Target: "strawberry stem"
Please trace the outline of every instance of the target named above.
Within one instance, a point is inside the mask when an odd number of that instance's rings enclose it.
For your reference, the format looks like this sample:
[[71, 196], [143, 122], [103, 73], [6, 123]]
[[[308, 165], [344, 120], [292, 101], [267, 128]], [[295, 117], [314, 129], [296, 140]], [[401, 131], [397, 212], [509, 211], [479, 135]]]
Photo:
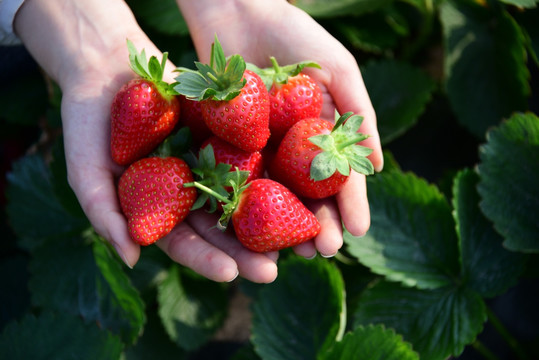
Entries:
[[347, 147], [355, 144], [368, 138], [368, 135], [363, 135], [365, 134], [358, 133], [357, 136], [354, 137], [350, 139], [345, 142], [341, 142], [336, 145], [336, 149], [339, 151], [340, 151]]
[[270, 59], [271, 62], [275, 73], [280, 73], [281, 71], [281, 69], [275, 57], [271, 56]]
[[230, 203], [231, 201], [227, 198], [218, 193], [212, 189], [200, 183], [201, 182], [196, 182], [186, 183], [182, 186], [187, 187], [195, 187], [200, 190], [205, 192], [213, 196], [220, 201], [226, 204]]

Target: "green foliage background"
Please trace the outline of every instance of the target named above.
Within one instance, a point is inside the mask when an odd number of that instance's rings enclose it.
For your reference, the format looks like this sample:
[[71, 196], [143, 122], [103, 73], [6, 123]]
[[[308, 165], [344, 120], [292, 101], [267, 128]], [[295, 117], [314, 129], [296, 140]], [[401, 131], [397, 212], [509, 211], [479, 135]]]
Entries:
[[[384, 172], [367, 178], [372, 224], [368, 234], [358, 239], [345, 232], [345, 246], [334, 259], [304, 260], [285, 250], [281, 256], [278, 279], [271, 285], [256, 285], [240, 279], [230, 284], [216, 284], [171, 261], [155, 247], [144, 248], [139, 263], [132, 271], [125, 267], [108, 244], [94, 232], [67, 184], [59, 114], [60, 92], [36, 67], [6, 78], [0, 90], [0, 120], [3, 181], [0, 262], [0, 359], [144, 359], [151, 358], [310, 359], [529, 359], [539, 358], [539, 267], [539, 96], [539, 0], [294, 0], [294, 4], [312, 15], [356, 56], [377, 115], [386, 161]], [[176, 65], [190, 67], [195, 57], [187, 28], [173, 0], [157, 1], [129, 0], [142, 27]], [[215, 335], [235, 316], [238, 296], [246, 297], [248, 316], [243, 324], [251, 336], [220, 341]], [[1, 49], [0, 53], [27, 56], [22, 49]]]

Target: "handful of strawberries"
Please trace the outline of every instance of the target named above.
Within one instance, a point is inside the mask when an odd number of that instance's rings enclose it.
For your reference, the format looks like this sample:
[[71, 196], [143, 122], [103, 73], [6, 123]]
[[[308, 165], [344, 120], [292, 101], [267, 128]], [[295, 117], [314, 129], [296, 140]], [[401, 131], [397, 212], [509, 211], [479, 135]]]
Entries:
[[[306, 66], [319, 67], [316, 63], [306, 62], [281, 67], [272, 56], [272, 68], [261, 69], [246, 63], [239, 54], [226, 58], [217, 37], [212, 45], [210, 65], [195, 62], [196, 70], [181, 68], [174, 84], [168, 84], [162, 80], [167, 54], [160, 61], [153, 56], [148, 60], [143, 49], [140, 54], [128, 40], [131, 67], [138, 76], [124, 85], [115, 96], [111, 110], [111, 152], [114, 162], [128, 167], [118, 181], [118, 191], [121, 208], [128, 221], [129, 232], [133, 240], [141, 245], [149, 245], [166, 235], [193, 210], [203, 207], [222, 213], [217, 226], [225, 230], [231, 222], [237, 238], [245, 247], [258, 252], [274, 251], [300, 244], [313, 238], [320, 232], [320, 225], [313, 213], [303, 205], [301, 198], [319, 199], [335, 195], [344, 186], [352, 169], [365, 175], [373, 173], [373, 167], [367, 157], [373, 150], [357, 144], [369, 136], [357, 132], [364, 118], [348, 113], [338, 117], [335, 123], [321, 119], [322, 93], [316, 82], [302, 71]], [[188, 146], [183, 135], [190, 129], [193, 146]]]

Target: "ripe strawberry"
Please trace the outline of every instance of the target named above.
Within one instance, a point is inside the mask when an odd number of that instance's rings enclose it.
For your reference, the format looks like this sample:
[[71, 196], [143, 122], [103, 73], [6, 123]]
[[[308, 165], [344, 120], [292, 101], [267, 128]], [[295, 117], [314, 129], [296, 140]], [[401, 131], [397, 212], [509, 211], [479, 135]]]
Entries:
[[[263, 252], [276, 251], [303, 243], [315, 237], [320, 231], [320, 224], [312, 212], [305, 207], [298, 197], [281, 184], [270, 179], [257, 179], [240, 188], [234, 183], [234, 194], [232, 200], [218, 195], [214, 195], [225, 204], [223, 208], [224, 212], [217, 226], [225, 229], [230, 219], [238, 239], [246, 248], [256, 252]], [[193, 185], [204, 191], [212, 191], [195, 182]]]
[[255, 179], [262, 177], [264, 170], [263, 158], [261, 153], [257, 151], [249, 153], [238, 148], [223, 140], [216, 136], [213, 136], [204, 142], [201, 147], [203, 149], [210, 145], [212, 146], [216, 164], [217, 163], [221, 163], [230, 164], [232, 170], [237, 168], [242, 171], [248, 171], [249, 175], [246, 181], [247, 183]]
[[[248, 153], [215, 136], [211, 136], [200, 148], [197, 159], [190, 159], [189, 162], [198, 182], [223, 196], [227, 197], [233, 189], [229, 181], [236, 179], [237, 175], [235, 171], [239, 171], [241, 175], [245, 177], [245, 181], [249, 182], [262, 176], [264, 171], [263, 157], [260, 152]], [[217, 209], [222, 211], [222, 205], [216, 201], [215, 197], [210, 196], [206, 193], [201, 193], [192, 209], [197, 209], [209, 202], [209, 211], [213, 212]]]
[[141, 158], [129, 166], [119, 179], [118, 190], [119, 198], [122, 210], [128, 221], [129, 234], [135, 242], [144, 246], [152, 244], [167, 234], [187, 216], [196, 198], [196, 190], [182, 185], [193, 181], [192, 173], [184, 161], [175, 157], [156, 157]]
[[356, 144], [369, 136], [357, 132], [363, 120], [361, 116], [346, 113], [337, 120], [335, 125], [328, 121], [319, 118], [303, 119], [290, 128], [280, 144], [269, 169], [270, 177], [281, 182], [299, 196], [311, 198], [323, 198], [331, 196], [339, 192], [347, 180], [350, 173], [350, 168], [359, 173], [367, 175], [373, 173], [373, 165], [366, 157], [371, 153], [372, 149]]
[[184, 95], [178, 96], [181, 110], [179, 121], [180, 125], [186, 126], [190, 129], [193, 141], [197, 145], [199, 145], [214, 134], [211, 131], [205, 123], [202, 112], [201, 102], [187, 99]]
[[248, 67], [257, 73], [263, 80], [269, 92], [270, 106], [270, 120], [269, 124], [271, 135], [270, 142], [277, 145], [290, 127], [300, 120], [307, 118], [315, 118], [320, 116], [322, 109], [323, 101], [321, 89], [315, 81], [308, 75], [302, 72], [305, 67], [313, 67], [320, 68], [319, 65], [313, 62], [303, 62], [296, 64], [280, 67], [275, 58], [271, 56], [272, 68], [261, 69], [249, 63]]
[[190, 99], [204, 100], [201, 104], [204, 120], [213, 133], [226, 141], [243, 150], [249, 152], [259, 151], [265, 146], [270, 135], [269, 126], [269, 96], [266, 88], [259, 76], [246, 68], [245, 60], [239, 55], [232, 55], [227, 63], [222, 47], [217, 38], [212, 46], [210, 65], [194, 62], [198, 70], [180, 69], [181, 73], [176, 79], [178, 83], [174, 88], [179, 93]]
[[163, 141], [174, 129], [178, 121], [180, 112], [180, 105], [172, 86], [163, 81], [162, 78], [168, 53], [164, 53], [161, 64], [153, 55], [148, 62], [144, 50], [139, 54], [132, 43], [128, 41], [131, 68], [140, 78], [130, 80], [116, 93], [111, 106], [111, 154], [114, 161], [121, 165], [129, 165], [134, 161], [147, 155]]

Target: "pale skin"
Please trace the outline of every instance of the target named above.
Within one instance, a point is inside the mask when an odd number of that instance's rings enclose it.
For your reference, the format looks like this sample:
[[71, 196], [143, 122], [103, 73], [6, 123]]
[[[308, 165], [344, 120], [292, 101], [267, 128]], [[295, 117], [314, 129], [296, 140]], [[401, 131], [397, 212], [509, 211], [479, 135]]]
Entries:
[[[121, 212], [116, 193], [115, 181], [124, 169], [115, 164], [110, 157], [110, 106], [115, 92], [128, 80], [134, 76], [129, 67], [126, 39], [130, 39], [139, 48], [161, 59], [161, 53], [139, 27], [127, 5], [121, 0], [100, 1], [96, 0], [26, 0], [15, 18], [15, 30], [29, 51], [44, 70], [63, 89], [62, 113], [68, 180], [87, 216], [97, 232], [111, 242], [122, 259], [128, 266], [133, 267], [140, 257], [140, 248], [128, 236], [126, 220]], [[370, 159], [378, 172], [383, 168], [382, 153], [376, 123], [376, 118], [355, 59], [342, 45], [305, 13], [283, 0], [192, 1], [176, 0], [188, 24], [199, 57], [202, 62], [208, 62], [211, 43], [217, 33], [226, 55], [239, 53], [248, 61], [260, 66], [269, 66], [269, 56], [275, 56], [281, 64], [310, 60], [318, 62], [323, 70], [308, 70], [319, 83], [324, 93], [323, 117], [333, 119], [335, 109], [342, 113], [350, 111], [365, 116], [361, 131], [372, 136], [362, 144], [374, 149]], [[273, 282], [278, 275], [277, 252], [262, 254], [252, 252], [243, 247], [230, 232], [224, 233], [215, 228], [216, 216], [202, 211], [196, 211], [157, 244], [171, 259], [215, 281], [231, 281], [238, 275], [251, 281], [261, 283]], [[353, 174], [343, 190], [333, 198], [306, 202], [322, 224], [322, 230], [315, 239], [294, 248], [296, 254], [309, 258], [319, 253], [323, 256], [334, 256], [342, 246], [342, 224], [354, 235], [364, 235], [371, 224], [364, 175]], [[173, 82], [175, 65], [170, 63], [165, 78]]]

